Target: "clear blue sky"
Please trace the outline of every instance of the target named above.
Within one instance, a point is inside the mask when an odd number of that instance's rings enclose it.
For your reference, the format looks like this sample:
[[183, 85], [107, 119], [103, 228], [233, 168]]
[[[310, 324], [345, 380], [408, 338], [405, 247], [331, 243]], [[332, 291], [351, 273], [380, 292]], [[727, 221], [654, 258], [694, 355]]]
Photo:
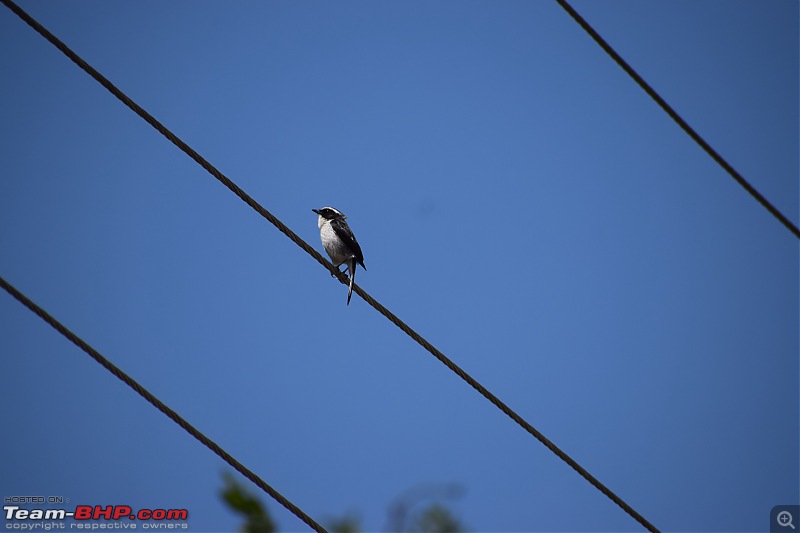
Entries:
[[[346, 213], [365, 253], [359, 284], [442, 350], [664, 531], [766, 531], [771, 506], [799, 501], [798, 241], [699, 149], [553, 1], [453, 2], [60, 2], [23, 0], [20, 5], [320, 251], [314, 208], [331, 205]], [[458, 483], [466, 494], [451, 505], [471, 531], [638, 531], [638, 524], [360, 299], [345, 307], [346, 289], [304, 253], [3, 7], [0, 11], [0, 159], [0, 273], [318, 521], [353, 511], [368, 531], [382, 530], [391, 500], [420, 483]], [[4, 412], [0, 495], [64, 495], [76, 503], [188, 508], [195, 531], [231, 531], [240, 523], [217, 499], [225, 464], [10, 297], [0, 293], [0, 401]], [[788, 217], [798, 224], [798, 1], [580, 1], [573, 5], [699, 132]], [[306, 531], [302, 523], [269, 499], [270, 510], [283, 531]]]

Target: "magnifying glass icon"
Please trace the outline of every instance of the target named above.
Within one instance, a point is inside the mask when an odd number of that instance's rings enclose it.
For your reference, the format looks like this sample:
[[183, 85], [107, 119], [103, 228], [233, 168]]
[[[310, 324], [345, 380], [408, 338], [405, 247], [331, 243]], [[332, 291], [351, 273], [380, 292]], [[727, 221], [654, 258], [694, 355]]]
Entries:
[[781, 511], [777, 516], [777, 521], [780, 526], [785, 527], [789, 527], [793, 530], [795, 530], [795, 526], [793, 524], [793, 519], [792, 514], [788, 511]]

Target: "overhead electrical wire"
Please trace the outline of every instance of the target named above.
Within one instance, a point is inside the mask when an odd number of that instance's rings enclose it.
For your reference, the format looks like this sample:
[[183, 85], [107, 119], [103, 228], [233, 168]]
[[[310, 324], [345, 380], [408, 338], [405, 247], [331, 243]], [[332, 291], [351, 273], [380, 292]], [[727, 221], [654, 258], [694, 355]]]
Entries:
[[328, 533], [325, 529], [294, 504], [197, 429], [127, 374], [47, 312], [27, 297], [2, 277], [0, 277], [0, 287], [91, 357], [98, 363], [128, 386], [232, 467], [239, 472], [314, 530], [320, 533]]
[[[43, 26], [10, 0], [0, 0], [3, 4], [68, 57], [73, 62], [102, 85], [117, 98], [189, 156], [248, 205], [265, 218], [334, 275], [344, 284], [348, 283], [347, 278], [302, 239], [199, 154], [146, 111], [138, 105]], [[376, 310], [387, 318], [520, 426], [567, 464], [592, 485], [648, 530], [654, 532], [659, 531], [639, 513], [513, 410], [430, 343], [357, 285], [354, 285], [354, 291]]]
[[620, 67], [661, 107], [685, 132], [742, 187], [771, 214], [798, 238], [800, 238], [800, 229], [793, 223], [769, 201], [751, 184], [724, 158], [671, 107], [658, 92], [639, 75], [581, 15], [565, 0], [555, 0]]

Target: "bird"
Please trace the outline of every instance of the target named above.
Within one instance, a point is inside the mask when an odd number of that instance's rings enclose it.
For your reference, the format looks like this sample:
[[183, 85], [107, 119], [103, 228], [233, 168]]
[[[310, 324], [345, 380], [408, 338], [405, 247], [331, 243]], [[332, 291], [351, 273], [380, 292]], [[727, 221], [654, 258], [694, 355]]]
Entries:
[[347, 216], [335, 208], [327, 206], [320, 209], [311, 210], [318, 215], [318, 227], [320, 231], [320, 237], [323, 247], [331, 259], [332, 263], [337, 268], [344, 263], [348, 269], [349, 281], [349, 286], [347, 302], [349, 306], [353, 288], [356, 268], [357, 263], [366, 271], [363, 260], [363, 253], [355, 236], [345, 220]]

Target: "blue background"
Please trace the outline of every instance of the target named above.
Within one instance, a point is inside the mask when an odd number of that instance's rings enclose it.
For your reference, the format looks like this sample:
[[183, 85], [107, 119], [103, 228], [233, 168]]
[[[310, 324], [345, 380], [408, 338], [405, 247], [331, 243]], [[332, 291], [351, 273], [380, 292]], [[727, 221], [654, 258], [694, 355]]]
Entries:
[[[359, 284], [463, 367], [661, 529], [668, 531], [765, 531], [771, 507], [799, 501], [798, 241], [689, 139], [554, 2], [22, 2], [21, 6], [320, 251], [314, 208], [332, 204], [347, 214], [366, 256]], [[472, 531], [636, 531], [638, 524], [359, 298], [345, 307], [346, 288], [10, 12], [0, 8], [0, 251], [0, 273], [318, 521], [356, 512], [367, 531], [382, 530], [391, 501], [418, 484], [459, 484], [466, 494], [449, 504]], [[194, 529], [232, 531], [241, 523], [218, 500], [224, 463], [10, 297], [0, 295], [0, 398], [4, 419], [0, 495], [63, 495], [80, 504], [189, 509]], [[788, 217], [798, 223], [798, 3], [794, 1], [581, 1], [574, 6], [703, 136]], [[283, 531], [303, 531], [306, 526], [270, 500], [269, 507]]]

